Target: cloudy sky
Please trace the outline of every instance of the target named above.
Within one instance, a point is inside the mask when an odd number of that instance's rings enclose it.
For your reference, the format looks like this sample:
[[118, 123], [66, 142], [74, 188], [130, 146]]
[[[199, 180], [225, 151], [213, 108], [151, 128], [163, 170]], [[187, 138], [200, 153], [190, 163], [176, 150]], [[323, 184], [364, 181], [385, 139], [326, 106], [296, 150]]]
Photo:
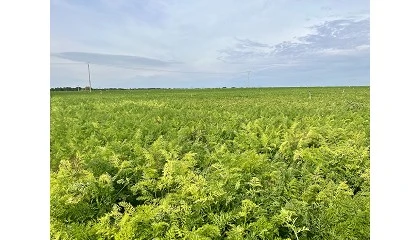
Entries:
[[351, 1], [339, 0], [204, 0], [200, 1], [152, 0], [51, 0], [51, 59], [51, 87], [84, 86], [88, 85], [88, 71], [86, 62], [90, 63], [92, 88], [122, 87], [126, 88], [149, 87], [215, 87], [306, 86], [369, 85], [370, 65], [370, 12], [368, 0], [355, 0]]

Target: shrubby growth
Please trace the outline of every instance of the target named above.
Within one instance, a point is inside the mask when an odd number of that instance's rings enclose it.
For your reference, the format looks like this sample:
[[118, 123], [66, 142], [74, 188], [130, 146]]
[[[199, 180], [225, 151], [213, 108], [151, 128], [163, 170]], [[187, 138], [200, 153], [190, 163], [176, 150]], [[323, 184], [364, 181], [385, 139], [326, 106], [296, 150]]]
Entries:
[[101, 93], [95, 92], [51, 93], [51, 239], [311, 239], [369, 239], [369, 87], [353, 88], [299, 88], [253, 89], [175, 90], [110, 91]]

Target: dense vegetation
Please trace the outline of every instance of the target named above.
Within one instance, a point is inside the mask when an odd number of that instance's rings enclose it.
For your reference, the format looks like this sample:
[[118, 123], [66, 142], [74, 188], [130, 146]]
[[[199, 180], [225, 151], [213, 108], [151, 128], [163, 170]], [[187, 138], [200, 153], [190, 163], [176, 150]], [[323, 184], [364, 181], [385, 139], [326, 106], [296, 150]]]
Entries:
[[142, 90], [75, 92], [51, 92], [51, 152], [50, 173], [51, 239], [321, 239], [369, 239], [370, 222], [369, 217], [369, 161], [369, 87], [343, 87], [339, 88], [287, 88], [187, 90]]

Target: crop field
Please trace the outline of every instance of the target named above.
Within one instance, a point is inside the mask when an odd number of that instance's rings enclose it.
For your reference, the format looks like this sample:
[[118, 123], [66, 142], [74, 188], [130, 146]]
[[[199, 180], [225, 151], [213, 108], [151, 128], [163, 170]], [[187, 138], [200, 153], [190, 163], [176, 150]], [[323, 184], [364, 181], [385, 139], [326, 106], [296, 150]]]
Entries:
[[347, 87], [301, 88], [209, 89], [95, 90], [90, 92], [51, 92], [50, 173], [50, 239], [288, 239], [293, 240], [320, 239], [369, 239], [370, 225], [370, 116], [369, 87]]

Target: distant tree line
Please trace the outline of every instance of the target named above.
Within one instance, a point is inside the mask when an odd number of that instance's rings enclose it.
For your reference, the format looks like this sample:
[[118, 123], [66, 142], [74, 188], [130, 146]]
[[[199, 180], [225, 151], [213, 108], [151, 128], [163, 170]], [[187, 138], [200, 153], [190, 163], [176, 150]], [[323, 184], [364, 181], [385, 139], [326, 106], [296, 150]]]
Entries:
[[[87, 86], [85, 87], [62, 87], [50, 88], [50, 91], [89, 91], [91, 87]], [[173, 89], [171, 88], [104, 88], [96, 89], [92, 88], [92, 90], [132, 90], [145, 90], [162, 89]], [[229, 88], [227, 87], [221, 87], [224, 89]], [[194, 88], [197, 89], [202, 89], [200, 88]], [[234, 87], [229, 87], [232, 88], [236, 88]], [[184, 89], [182, 88], [177, 88], [180, 89]]]
[[[55, 88], [50, 88], [50, 91], [89, 91], [89, 87], [57, 87]], [[92, 90], [142, 90], [159, 89], [172, 89], [170, 88], [104, 88], [96, 89], [92, 88]]]
[[50, 88], [50, 91], [89, 91], [90, 89], [90, 87], [58, 87], [54, 88]]

